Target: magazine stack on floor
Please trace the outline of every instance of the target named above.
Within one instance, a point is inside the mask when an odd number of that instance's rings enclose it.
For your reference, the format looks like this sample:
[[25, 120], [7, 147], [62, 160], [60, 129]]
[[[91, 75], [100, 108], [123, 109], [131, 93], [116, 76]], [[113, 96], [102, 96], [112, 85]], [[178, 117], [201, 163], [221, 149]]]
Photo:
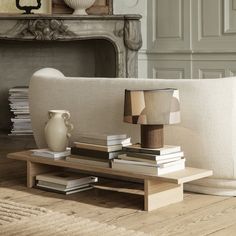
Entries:
[[31, 135], [33, 134], [31, 125], [31, 121], [29, 111], [28, 91], [28, 87], [14, 87], [9, 90], [9, 99], [11, 112], [13, 113], [13, 117], [11, 118], [12, 126], [11, 133], [8, 135]]
[[124, 153], [117, 156], [119, 157], [112, 161], [112, 168], [118, 170], [131, 172], [150, 175], [163, 175], [168, 173], [177, 171], [181, 170], [185, 168], [185, 161], [184, 154], [181, 150], [180, 146], [172, 146], [166, 145], [162, 148], [156, 149], [141, 148], [139, 144], [128, 146], [123, 148]]
[[52, 172], [54, 173], [49, 173], [37, 175], [36, 178], [37, 183], [36, 186], [41, 189], [46, 190], [48, 190], [54, 192], [66, 194], [66, 195], [83, 191], [88, 190], [93, 188], [92, 184], [98, 181], [98, 178], [94, 176], [83, 175], [75, 173], [69, 172]]
[[122, 147], [124, 146], [131, 145], [130, 140], [126, 134], [117, 134], [113, 135], [107, 134], [87, 134], [79, 136], [77, 142], [74, 142], [74, 147], [71, 148], [71, 153], [72, 155], [66, 158], [67, 161], [76, 162], [81, 164], [98, 166], [101, 167], [110, 167], [111, 160], [118, 157], [118, 155], [122, 153]]

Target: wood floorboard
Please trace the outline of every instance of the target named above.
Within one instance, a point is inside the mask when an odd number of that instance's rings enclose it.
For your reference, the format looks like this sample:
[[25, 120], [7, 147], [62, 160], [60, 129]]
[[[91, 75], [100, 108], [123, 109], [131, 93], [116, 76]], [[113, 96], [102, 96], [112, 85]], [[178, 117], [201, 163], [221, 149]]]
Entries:
[[232, 225], [227, 227], [227, 225], [225, 228], [218, 230], [217, 230], [214, 232], [207, 235], [208, 236], [235, 236], [236, 234], [236, 224], [234, 224]]
[[236, 215], [236, 198], [231, 198], [210, 205], [203, 208], [198, 209], [185, 215], [179, 217], [170, 222], [166, 222], [158, 224], [154, 227], [153, 225], [148, 225], [149, 230], [159, 235], [180, 235], [184, 236], [193, 235], [207, 235], [218, 230], [227, 227], [225, 226], [230, 226], [235, 223]]
[[[133, 216], [120, 218], [116, 224], [120, 225], [127, 224], [130, 228], [139, 230], [137, 229], [144, 228], [148, 230], [152, 228], [154, 230], [157, 224], [160, 225], [168, 225], [172, 222], [174, 222], [178, 219], [182, 217], [188, 217], [189, 213], [197, 211], [204, 209], [212, 204], [218, 203], [226, 199], [222, 197], [211, 196], [196, 194], [191, 194], [190, 196], [184, 197], [184, 201], [179, 203], [164, 207], [152, 212], [146, 213], [148, 212], [142, 212], [139, 214]], [[115, 218], [113, 222], [111, 219], [110, 223], [115, 223], [116, 219]]]
[[[16, 202], [34, 205], [61, 212], [71, 215], [76, 215], [94, 220], [141, 231], [152, 233], [159, 236], [165, 235], [167, 236], [176, 235], [187, 236], [192, 235], [196, 236], [217, 235], [232, 236], [236, 235], [236, 198], [214, 196], [190, 193], [184, 193], [184, 201], [179, 203], [168, 206], [149, 213], [142, 211], [143, 205], [143, 201], [141, 196], [137, 194], [127, 194], [129, 186], [125, 183], [121, 181], [107, 180], [105, 187], [67, 196], [35, 189], [30, 189], [26, 188], [26, 167], [24, 163], [10, 160], [5, 158], [6, 154], [2, 151], [0, 154], [0, 199], [8, 199]], [[106, 188], [110, 185], [119, 189], [116, 191], [111, 191]]]

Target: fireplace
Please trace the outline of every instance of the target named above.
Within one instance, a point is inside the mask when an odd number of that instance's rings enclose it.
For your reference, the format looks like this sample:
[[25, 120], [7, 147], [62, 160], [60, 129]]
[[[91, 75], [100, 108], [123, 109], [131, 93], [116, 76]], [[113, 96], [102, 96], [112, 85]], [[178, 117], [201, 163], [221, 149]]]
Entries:
[[65, 16], [0, 16], [0, 81], [1, 85], [0, 90], [0, 108], [1, 112], [0, 121], [0, 130], [8, 130], [10, 126], [10, 115], [8, 103], [8, 89], [14, 86], [24, 85], [28, 85], [30, 78], [34, 71], [44, 67], [53, 67], [61, 71], [68, 76], [97, 77], [137, 77], [137, 54], [142, 45], [142, 41], [139, 15], [83, 16], [71, 16]]

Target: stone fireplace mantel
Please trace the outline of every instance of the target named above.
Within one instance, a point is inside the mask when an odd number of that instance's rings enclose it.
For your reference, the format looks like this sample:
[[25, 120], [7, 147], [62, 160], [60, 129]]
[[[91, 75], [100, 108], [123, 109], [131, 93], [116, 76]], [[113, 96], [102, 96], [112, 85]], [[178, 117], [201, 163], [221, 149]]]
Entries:
[[142, 45], [141, 26], [140, 21], [141, 15], [120, 15], [98, 16], [75, 16], [71, 15], [55, 16], [39, 16], [35, 15], [31, 16], [21, 16], [0, 16], [0, 43], [2, 40], [31, 41], [70, 41], [94, 39], [103, 39], [109, 41], [114, 47], [116, 54], [116, 77], [137, 77], [138, 73], [137, 66], [138, 68], [138, 51]]
[[118, 77], [129, 78], [138, 76], [138, 51], [142, 45], [140, 15], [125, 15], [91, 16], [55, 15], [50, 16], [34, 15], [30, 16], [18, 15], [0, 15], [0, 22], [0, 108], [1, 112], [0, 123], [0, 131], [9, 131], [11, 124], [10, 120], [11, 116], [9, 109], [8, 94], [9, 89], [16, 86], [28, 86], [31, 77], [34, 72], [45, 67], [52, 67], [62, 71], [65, 75], [73, 77]]

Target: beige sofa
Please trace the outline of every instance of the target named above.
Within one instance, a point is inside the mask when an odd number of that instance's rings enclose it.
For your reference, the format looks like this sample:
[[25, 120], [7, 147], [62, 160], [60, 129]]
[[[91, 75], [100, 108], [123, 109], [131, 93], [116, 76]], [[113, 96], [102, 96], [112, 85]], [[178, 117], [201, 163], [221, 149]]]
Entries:
[[44, 130], [45, 123], [47, 120], [47, 111], [51, 109], [65, 109], [70, 111], [72, 123], [74, 124], [75, 128], [72, 134], [71, 142], [75, 141], [80, 133], [91, 132], [127, 133], [131, 136], [133, 142], [139, 142], [139, 126], [123, 123], [123, 111], [124, 89], [151, 89], [171, 87], [180, 89], [180, 95], [182, 121], [180, 125], [169, 126], [165, 127], [165, 144], [181, 145], [186, 157], [188, 166], [214, 170], [214, 177], [197, 181], [186, 185], [185, 189], [197, 192], [221, 195], [231, 195], [236, 196], [236, 100], [236, 78], [193, 80], [129, 79], [114, 78], [110, 79], [104, 78], [74, 78], [66, 77], [60, 72], [54, 69], [47, 68], [38, 71], [33, 75], [30, 84], [30, 110], [34, 134], [38, 147], [45, 147]]

